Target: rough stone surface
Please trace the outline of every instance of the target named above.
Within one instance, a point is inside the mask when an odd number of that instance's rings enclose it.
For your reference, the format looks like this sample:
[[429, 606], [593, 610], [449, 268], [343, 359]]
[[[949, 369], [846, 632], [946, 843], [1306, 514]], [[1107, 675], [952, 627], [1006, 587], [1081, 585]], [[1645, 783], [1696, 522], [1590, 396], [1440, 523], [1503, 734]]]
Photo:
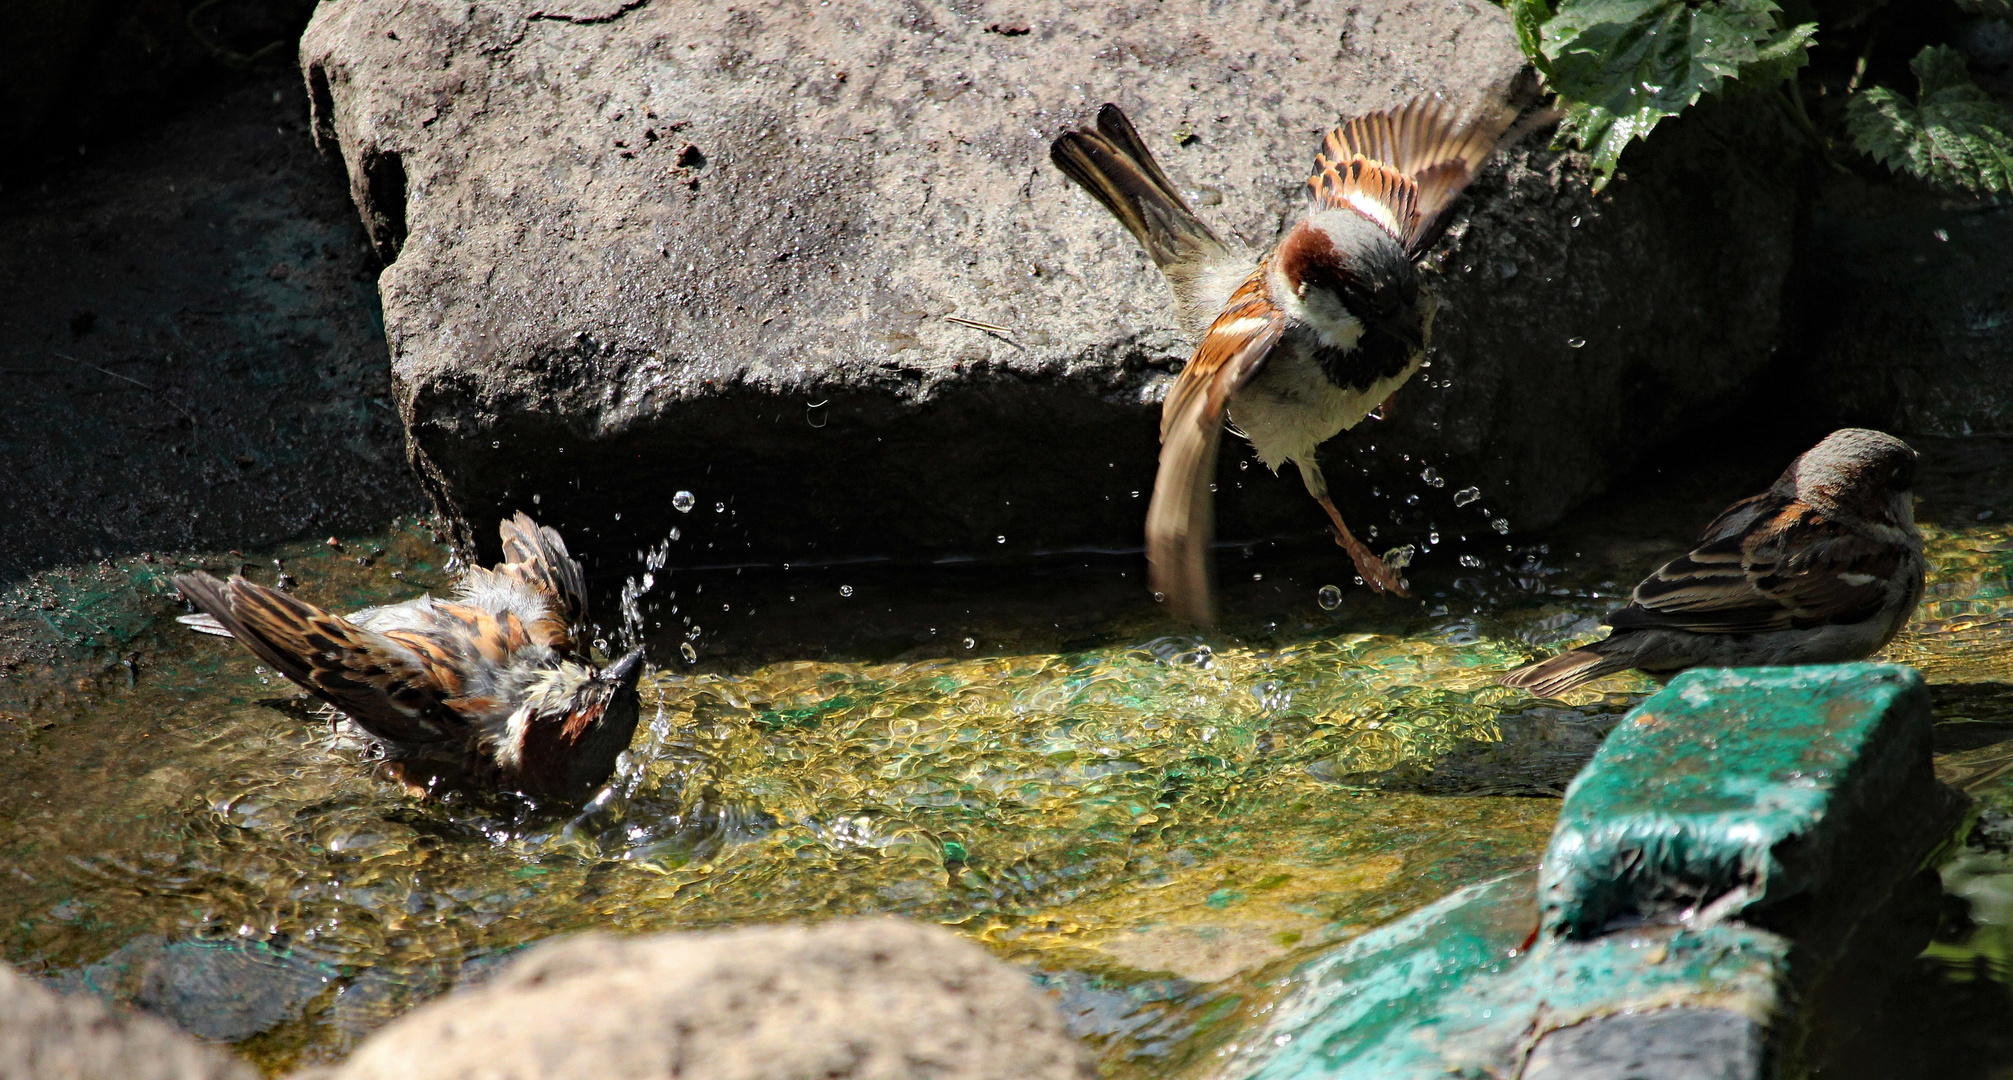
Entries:
[[1521, 1074], [1522, 1080], [1763, 1080], [1770, 1075], [1767, 1030], [1753, 1018], [1724, 1009], [1673, 1008], [1605, 1017], [1554, 1030], [1537, 1042]]
[[378, 1032], [330, 1076], [336, 1080], [634, 1080], [679, 1076], [688, 1080], [814, 1080], [925, 1078], [1086, 1079], [1094, 1074], [1053, 1008], [1020, 973], [944, 930], [891, 920], [847, 920], [814, 927], [781, 927], [630, 938], [591, 934], [539, 947], [482, 987], [425, 1005]]
[[113, 1009], [94, 997], [56, 993], [0, 964], [0, 1080], [253, 1080], [257, 1073], [225, 1053], [202, 1045], [158, 1019]]
[[373, 294], [377, 262], [343, 195], [342, 178], [314, 153], [306, 136], [306, 98], [296, 80], [267, 78], [208, 96], [172, 122], [7, 196], [0, 212], [0, 376], [7, 386], [0, 438], [0, 581], [57, 563], [164, 548], [253, 546], [301, 536], [371, 527], [424, 504], [405, 464]]
[[[320, 140], [341, 150], [359, 209], [390, 266], [380, 280], [400, 407], [425, 484], [485, 552], [496, 514], [541, 499], [542, 517], [575, 534], [653, 543], [678, 525], [673, 564], [785, 558], [996, 556], [1080, 546], [1136, 548], [1155, 464], [1158, 403], [1187, 352], [1164, 285], [1131, 238], [1047, 163], [1047, 141], [1109, 99], [1123, 104], [1207, 219], [1255, 244], [1269, 243], [1300, 206], [1318, 135], [1345, 113], [1392, 105], [1426, 89], [1461, 96], [1508, 81], [1522, 65], [1501, 9], [1478, 0], [1377, 0], [1341, 8], [1275, 2], [846, 4], [761, 0], [731, 5], [569, 0], [553, 3], [327, 0], [301, 44]], [[1514, 151], [1484, 177], [1434, 265], [1440, 306], [1434, 365], [1400, 394], [1394, 419], [1331, 442], [1327, 466], [1345, 508], [1389, 542], [1437, 527], [1484, 528], [1484, 507], [1525, 528], [1553, 521], [1674, 430], [1734, 397], [1776, 348], [1795, 205], [1793, 145], [1765, 105], [1701, 109], [1660, 128], [1603, 196], [1590, 195], [1584, 158], [1531, 147]], [[1320, 535], [1323, 521], [1293, 476], [1267, 477], [1242, 450], [1224, 455], [1220, 536]], [[949, 315], [1006, 327], [1012, 341], [946, 320]], [[1486, 498], [1457, 511], [1451, 496], [1473, 484]], [[697, 513], [672, 510], [676, 490], [696, 493]]]

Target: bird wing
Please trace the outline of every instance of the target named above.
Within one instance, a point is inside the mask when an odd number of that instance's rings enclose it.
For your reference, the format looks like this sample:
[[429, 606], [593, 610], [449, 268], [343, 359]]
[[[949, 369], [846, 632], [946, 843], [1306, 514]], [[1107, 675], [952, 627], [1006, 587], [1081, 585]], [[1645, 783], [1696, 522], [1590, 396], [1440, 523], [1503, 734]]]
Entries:
[[524, 663], [519, 651], [548, 645], [537, 622], [528, 624], [511, 610], [494, 611], [467, 604], [435, 603], [426, 622], [385, 632], [384, 637], [405, 648], [426, 672], [448, 707], [465, 720], [475, 720], [508, 710], [514, 703], [511, 691], [498, 683], [496, 676]]
[[563, 652], [571, 652], [573, 628], [584, 626], [588, 618], [588, 602], [582, 567], [568, 554], [564, 541], [555, 529], [538, 525], [521, 511], [499, 523], [504, 560], [494, 571], [517, 580], [553, 597], [554, 609], [548, 616], [533, 620], [541, 641]]
[[1264, 279], [1269, 263], [1261, 263], [1237, 290], [1198, 345], [1163, 404], [1161, 454], [1145, 529], [1152, 584], [1182, 619], [1205, 626], [1214, 619], [1207, 558], [1213, 535], [1213, 499], [1210, 486], [1228, 398], [1260, 371], [1281, 336], [1286, 319], [1266, 295]]
[[1891, 600], [1891, 585], [1909, 554], [1903, 547], [1878, 541], [1800, 502], [1770, 493], [1744, 500], [1723, 514], [1698, 547], [1660, 568], [1636, 588], [1632, 604], [1605, 620], [1616, 629], [1663, 628], [1722, 634], [1756, 633], [1860, 622], [1877, 614]]
[[[1389, 228], [1395, 223], [1403, 228], [1396, 235], [1416, 260], [1444, 233], [1451, 205], [1478, 172], [1518, 114], [1508, 104], [1491, 100], [1460, 111], [1436, 96], [1421, 96], [1395, 109], [1371, 113], [1346, 122], [1327, 134], [1311, 183], [1323, 205], [1349, 205]], [[1410, 188], [1411, 204], [1409, 217], [1389, 198], [1394, 178]], [[1360, 181], [1350, 181], [1351, 162], [1364, 161]], [[1364, 204], [1379, 205], [1389, 213], [1383, 215], [1363, 209]]]
[[255, 654], [311, 694], [349, 716], [370, 733], [391, 742], [421, 744], [453, 738], [456, 722], [432, 673], [400, 643], [284, 593], [238, 578], [223, 583], [203, 572], [176, 576], [177, 589]]

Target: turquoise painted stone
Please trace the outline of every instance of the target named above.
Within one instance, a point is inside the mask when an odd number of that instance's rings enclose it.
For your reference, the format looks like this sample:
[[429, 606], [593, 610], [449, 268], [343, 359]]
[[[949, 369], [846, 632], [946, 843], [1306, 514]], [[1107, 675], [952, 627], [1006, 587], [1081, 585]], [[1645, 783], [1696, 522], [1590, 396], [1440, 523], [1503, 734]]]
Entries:
[[[1284, 1080], [1412, 1080], [1516, 1076], [1530, 1063], [1547, 1078], [1620, 1075], [1760, 1077], [1789, 1058], [1804, 1021], [1788, 1010], [1811, 989], [1795, 980], [1828, 968], [1862, 920], [1916, 872], [1926, 851], [1948, 830], [1958, 798], [1933, 780], [1928, 697], [1918, 674], [1901, 666], [1863, 665], [1688, 671], [1629, 715], [1569, 789], [1543, 869], [1474, 886], [1332, 950], [1299, 970], [1300, 989], [1275, 1004], [1265, 1027], [1229, 1052], [1223, 1075]], [[1628, 1059], [1600, 1060], [1610, 1050], [1638, 1052], [1657, 1038], [1689, 1046], [1677, 1072], [1643, 1071]]]
[[1931, 778], [1931, 721], [1928, 694], [1919, 673], [1897, 665], [1852, 665], [1685, 671], [1627, 716], [1569, 788], [1540, 876], [1541, 925], [1547, 934], [1582, 939], [1615, 927], [1689, 918], [1707, 922], [1734, 915], [1753, 922], [1794, 897], [1824, 888], [1872, 818], [1904, 796], [1935, 817], [1949, 810]]

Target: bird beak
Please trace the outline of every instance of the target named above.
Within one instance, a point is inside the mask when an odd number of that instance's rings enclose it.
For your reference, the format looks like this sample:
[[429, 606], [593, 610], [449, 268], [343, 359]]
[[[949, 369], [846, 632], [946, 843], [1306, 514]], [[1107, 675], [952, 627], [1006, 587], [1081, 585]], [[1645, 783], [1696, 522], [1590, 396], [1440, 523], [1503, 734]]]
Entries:
[[600, 676], [601, 681], [610, 685], [634, 687], [642, 672], [645, 648], [639, 646], [603, 670]]

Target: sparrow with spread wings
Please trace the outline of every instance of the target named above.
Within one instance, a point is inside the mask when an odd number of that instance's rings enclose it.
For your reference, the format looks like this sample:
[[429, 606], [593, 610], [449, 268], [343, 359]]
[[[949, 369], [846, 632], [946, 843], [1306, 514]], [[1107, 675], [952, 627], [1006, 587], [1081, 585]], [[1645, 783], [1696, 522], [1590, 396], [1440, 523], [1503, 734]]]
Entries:
[[1767, 491], [1735, 503], [1709, 525], [1696, 548], [1660, 568], [1636, 587], [1631, 603], [1603, 620], [1614, 631], [1605, 639], [1501, 676], [1500, 682], [1547, 698], [1612, 673], [1633, 667], [1662, 678], [1692, 666], [1745, 666], [1843, 662], [1863, 658], [1885, 647], [1906, 623], [1924, 592], [1926, 564], [1910, 496], [1917, 454], [1898, 438], [1866, 429], [1842, 429], [1797, 458]]
[[1332, 130], [1315, 160], [1309, 211], [1267, 253], [1256, 257], [1219, 237], [1182, 198], [1117, 105], [1104, 105], [1094, 128], [1067, 132], [1052, 143], [1051, 160], [1134, 234], [1167, 278], [1186, 328], [1200, 340], [1162, 407], [1160, 460], [1145, 530], [1152, 582], [1179, 616], [1200, 625], [1213, 620], [1208, 557], [1214, 526], [1211, 487], [1225, 414], [1271, 470], [1291, 460], [1363, 579], [1372, 589], [1406, 595], [1400, 578], [1352, 534], [1331, 500], [1315, 454], [1319, 445], [1363, 419], [1420, 368], [1428, 326], [1414, 265], [1448, 225], [1450, 208], [1508, 130], [1517, 110], [1496, 102], [1458, 111], [1437, 97], [1421, 97], [1397, 109], [1363, 115]]
[[273, 668], [353, 722], [379, 744], [394, 776], [413, 787], [430, 787], [433, 782], [510, 788], [569, 802], [582, 801], [610, 776], [637, 723], [643, 650], [637, 648], [603, 670], [594, 670], [578, 640], [588, 617], [583, 573], [557, 532], [520, 513], [500, 524], [504, 561], [491, 570], [471, 565], [448, 602], [428, 596], [341, 616], [237, 576], [225, 583], [201, 572], [176, 576], [179, 591], [205, 613], [180, 618], [197, 630], [235, 638]]

